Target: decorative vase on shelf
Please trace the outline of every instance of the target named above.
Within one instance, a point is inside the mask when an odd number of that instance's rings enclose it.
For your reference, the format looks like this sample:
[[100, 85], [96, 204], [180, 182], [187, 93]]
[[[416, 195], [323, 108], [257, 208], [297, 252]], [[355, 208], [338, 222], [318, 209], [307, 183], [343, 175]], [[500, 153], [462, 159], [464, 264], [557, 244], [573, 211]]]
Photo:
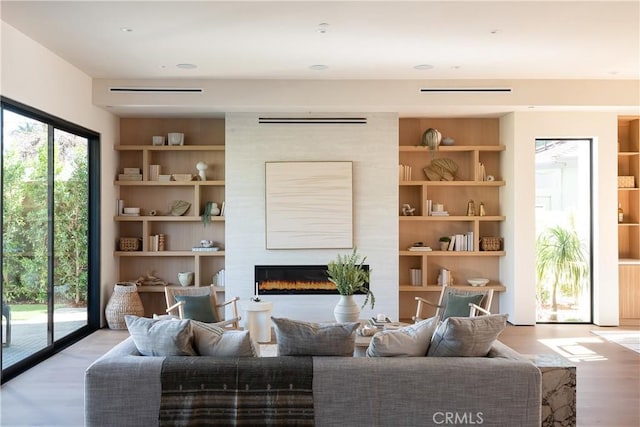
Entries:
[[144, 316], [144, 308], [137, 290], [137, 284], [130, 282], [120, 282], [115, 284], [113, 293], [106, 306], [105, 313], [105, 318], [110, 329], [126, 329], [127, 327], [124, 318], [125, 315], [129, 315]]
[[338, 302], [334, 309], [334, 315], [336, 322], [341, 323], [354, 322], [358, 321], [360, 313], [360, 309], [357, 303], [356, 303], [353, 295], [341, 295]]
[[181, 286], [185, 286], [184, 287], [192, 285], [194, 276], [194, 272], [179, 272], [178, 275], [178, 280]]

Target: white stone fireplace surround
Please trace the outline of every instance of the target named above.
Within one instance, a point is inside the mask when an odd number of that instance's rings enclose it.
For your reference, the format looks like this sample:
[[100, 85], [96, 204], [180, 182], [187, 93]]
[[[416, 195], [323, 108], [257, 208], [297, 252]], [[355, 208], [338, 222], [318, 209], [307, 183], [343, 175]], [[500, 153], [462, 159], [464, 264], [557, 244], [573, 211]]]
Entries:
[[[325, 117], [353, 116], [366, 117], [366, 124], [294, 125], [257, 123], [261, 113], [231, 113], [226, 116], [225, 157], [226, 183], [225, 232], [227, 241], [225, 262], [227, 295], [247, 300], [254, 294], [254, 265], [325, 265], [339, 254], [349, 254], [352, 249], [327, 249], [267, 250], [265, 244], [265, 161], [353, 161], [353, 225], [355, 246], [371, 268], [371, 289], [376, 298], [375, 309], [365, 308], [361, 311], [364, 318], [383, 312], [393, 319], [398, 317], [398, 190], [397, 179], [398, 151], [398, 118], [396, 113], [382, 113], [324, 114]], [[338, 300], [338, 295], [268, 295], [263, 298], [274, 303], [273, 316], [313, 321], [333, 320], [333, 309]], [[360, 304], [364, 302], [365, 295], [356, 295], [356, 301]], [[307, 115], [315, 117], [323, 115], [318, 113]], [[296, 115], [283, 113], [288, 117]]]

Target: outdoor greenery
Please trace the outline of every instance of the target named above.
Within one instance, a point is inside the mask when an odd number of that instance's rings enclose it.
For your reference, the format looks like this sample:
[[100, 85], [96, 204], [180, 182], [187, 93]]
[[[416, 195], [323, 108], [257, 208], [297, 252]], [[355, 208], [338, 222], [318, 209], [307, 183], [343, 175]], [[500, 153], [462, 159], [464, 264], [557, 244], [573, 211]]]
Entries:
[[536, 263], [538, 294], [542, 301], [543, 305], [550, 305], [551, 309], [550, 320], [553, 321], [557, 320], [558, 304], [558, 293], [577, 300], [585, 285], [589, 272], [588, 264], [582, 242], [572, 225], [570, 230], [557, 225], [544, 230], [537, 238], [537, 256]]
[[[49, 162], [47, 125], [34, 121], [26, 120], [13, 130], [5, 131], [3, 141], [3, 258], [2, 275], [4, 300], [11, 303], [43, 303], [47, 301], [48, 291], [48, 265], [51, 254], [54, 274], [54, 298], [55, 302], [82, 306], [86, 305], [87, 283], [88, 170], [86, 139], [56, 130], [53, 147], [53, 162]], [[54, 226], [53, 254], [49, 253], [48, 236], [52, 219]], [[53, 184], [54, 203], [49, 203], [49, 184]], [[49, 167], [53, 167], [54, 183], [49, 182]], [[53, 206], [53, 212], [49, 212], [49, 206]]]
[[350, 255], [338, 255], [336, 260], [329, 262], [327, 272], [329, 280], [335, 284], [340, 295], [352, 295], [359, 291], [367, 295], [362, 306], [363, 308], [370, 302], [372, 309], [375, 303], [375, 296], [366, 285], [369, 281], [370, 275], [370, 271], [364, 269], [365, 256], [359, 261], [360, 256], [357, 253], [357, 247], [353, 251]]

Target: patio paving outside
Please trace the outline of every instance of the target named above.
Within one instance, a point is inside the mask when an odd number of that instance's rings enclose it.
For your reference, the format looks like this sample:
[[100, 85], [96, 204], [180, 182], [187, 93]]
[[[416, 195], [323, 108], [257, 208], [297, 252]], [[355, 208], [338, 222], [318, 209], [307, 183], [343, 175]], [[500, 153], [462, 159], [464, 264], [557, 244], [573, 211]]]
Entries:
[[[4, 369], [37, 352], [45, 347], [47, 342], [47, 321], [45, 314], [38, 316], [31, 320], [11, 320], [11, 341], [9, 345], [2, 344], [2, 368]], [[54, 312], [54, 339], [59, 339], [83, 326], [87, 324], [87, 308], [56, 308]], [[5, 324], [3, 318], [2, 328], [4, 332]]]

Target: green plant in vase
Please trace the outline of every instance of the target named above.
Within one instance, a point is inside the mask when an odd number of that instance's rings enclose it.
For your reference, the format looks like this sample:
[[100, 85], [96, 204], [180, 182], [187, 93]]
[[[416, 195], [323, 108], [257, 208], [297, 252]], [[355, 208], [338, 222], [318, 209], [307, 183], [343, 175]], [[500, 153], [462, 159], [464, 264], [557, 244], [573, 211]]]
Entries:
[[212, 216], [216, 216], [220, 214], [220, 211], [217, 205], [217, 203], [211, 202], [206, 202], [204, 208], [203, 214], [201, 216], [201, 220], [203, 224], [205, 227], [211, 223], [211, 218]]
[[448, 250], [448, 247], [451, 240], [450, 237], [447, 236], [443, 236], [439, 238], [440, 248], [443, 252], [444, 251]]
[[[338, 255], [336, 259], [328, 263], [327, 270], [327, 274], [330, 281], [335, 284], [338, 292], [341, 296], [339, 303], [334, 310], [334, 314], [338, 322], [357, 321], [361, 308], [363, 308], [369, 303], [372, 309], [375, 304], [375, 297], [373, 293], [366, 285], [369, 281], [370, 276], [370, 272], [364, 268], [365, 256], [360, 261], [360, 256], [357, 252], [357, 247], [353, 251], [350, 255]], [[358, 292], [366, 294], [365, 301], [359, 309], [353, 299], [353, 295]]]

